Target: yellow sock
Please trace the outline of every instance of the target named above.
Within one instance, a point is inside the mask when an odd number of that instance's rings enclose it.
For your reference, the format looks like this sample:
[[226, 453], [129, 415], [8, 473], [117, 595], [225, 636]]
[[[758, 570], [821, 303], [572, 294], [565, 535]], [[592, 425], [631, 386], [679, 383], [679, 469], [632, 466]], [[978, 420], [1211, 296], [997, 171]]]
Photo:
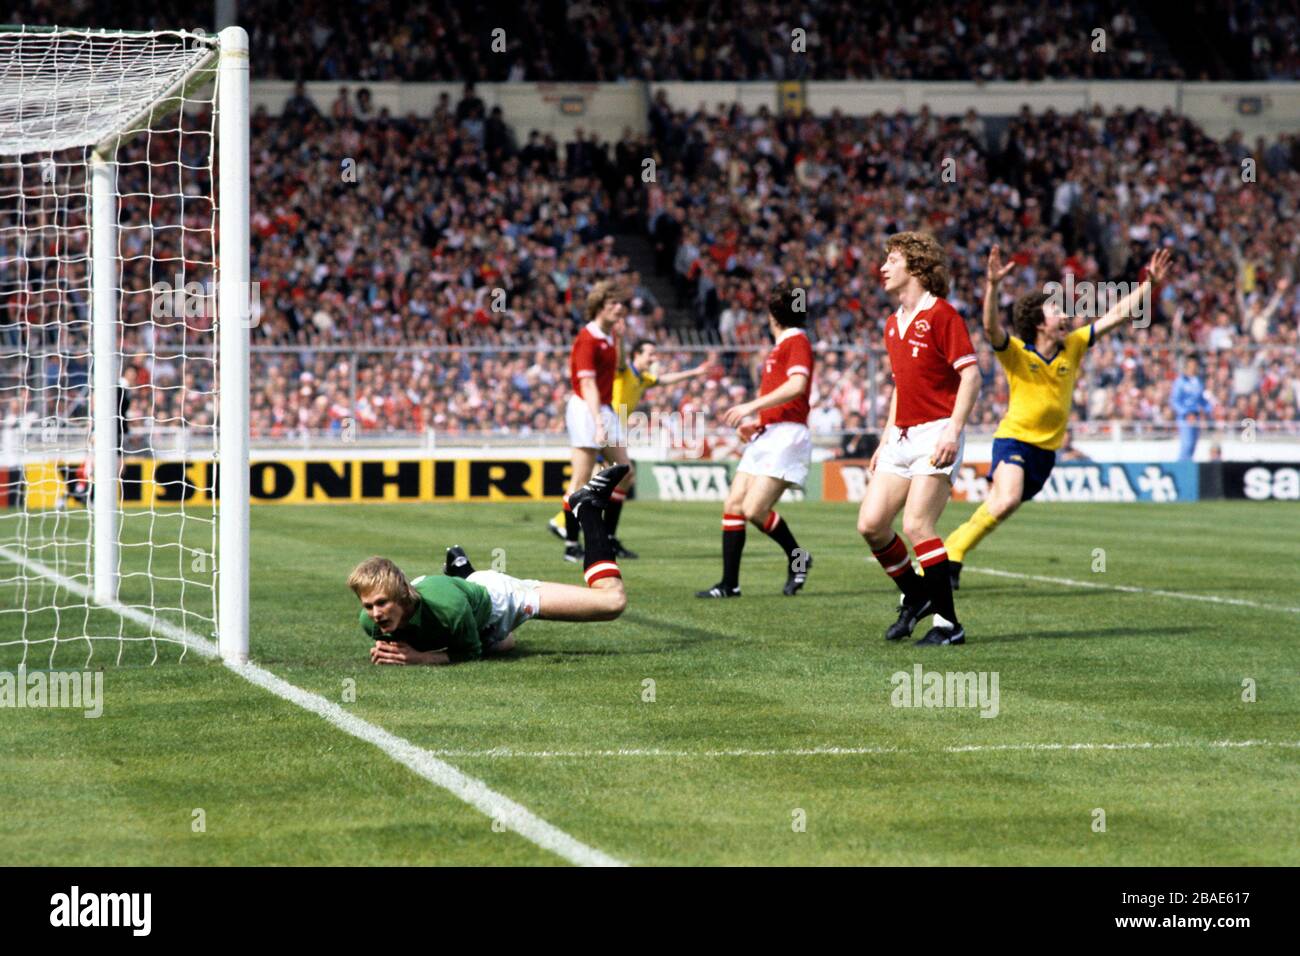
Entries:
[[553, 517], [552, 522], [563, 527], [565, 523], [565, 511], [562, 509]]
[[962, 525], [951, 533], [945, 541], [945, 546], [950, 561], [963, 562], [967, 553], [1000, 524], [1001, 520], [988, 512], [985, 506], [982, 502], [973, 515]]

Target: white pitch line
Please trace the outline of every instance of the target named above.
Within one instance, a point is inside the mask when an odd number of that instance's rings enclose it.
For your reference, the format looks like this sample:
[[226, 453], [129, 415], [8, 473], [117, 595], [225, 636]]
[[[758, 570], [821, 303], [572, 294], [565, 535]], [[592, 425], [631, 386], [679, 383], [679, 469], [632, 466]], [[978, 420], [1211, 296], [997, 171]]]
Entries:
[[151, 629], [151, 633], [155, 630], [209, 658], [217, 657], [219, 652], [215, 642], [180, 627], [160, 617], [117, 602], [101, 603], [93, 601], [91, 589], [41, 562], [27, 557], [7, 547], [0, 546], [0, 556], [29, 569], [88, 601], [92, 606], [108, 610]]
[[1300, 614], [1300, 607], [1280, 606], [1251, 601], [1242, 599], [1164, 590], [1143, 588], [1135, 586], [1084, 581], [1073, 579], [1013, 572], [981, 567], [967, 567], [967, 571], [994, 576], [1093, 589], [1145, 594], [1171, 598], [1261, 609], [1296, 614]]
[[245, 679], [321, 717], [339, 729], [373, 745], [423, 778], [447, 791], [540, 847], [580, 866], [622, 866], [626, 864], [580, 841], [539, 817], [522, 805], [489, 788], [483, 781], [462, 772], [433, 753], [356, 716], [320, 696], [297, 687], [255, 665], [226, 665]]
[[608, 757], [720, 758], [894, 755], [920, 755], [980, 753], [1012, 751], [1119, 751], [1185, 748], [1190, 749], [1210, 749], [1264, 747], [1300, 748], [1300, 742], [1278, 742], [1262, 740], [1221, 741], [1090, 743], [1046, 743], [967, 745], [932, 748], [903, 748], [887, 746], [843, 747], [823, 747], [776, 749], [677, 750], [657, 748], [631, 748], [579, 750], [517, 750], [502, 747], [476, 750], [465, 749], [432, 751], [438, 756], [462, 758], [589, 759]]
[[[326, 720], [330, 725], [374, 746], [427, 781], [433, 783], [543, 849], [579, 866], [626, 866], [622, 861], [583, 843], [534, 814], [524, 806], [489, 788], [483, 781], [462, 772], [433, 753], [352, 714], [327, 699], [293, 685], [255, 664], [226, 664], [228, 669], [251, 683]], [[119, 603], [94, 605], [150, 627], [210, 658], [218, 657], [217, 644], [161, 618]], [[42, 575], [89, 601], [91, 589], [39, 562], [0, 545], [0, 556]]]

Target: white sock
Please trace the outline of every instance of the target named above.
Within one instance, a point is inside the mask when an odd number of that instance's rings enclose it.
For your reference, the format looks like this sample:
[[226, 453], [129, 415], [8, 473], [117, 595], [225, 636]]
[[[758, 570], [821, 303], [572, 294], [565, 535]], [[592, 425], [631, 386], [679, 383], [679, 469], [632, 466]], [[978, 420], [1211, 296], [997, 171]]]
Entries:
[[948, 620], [938, 613], [934, 613], [932, 621], [932, 626], [950, 629], [954, 628], [954, 623]]

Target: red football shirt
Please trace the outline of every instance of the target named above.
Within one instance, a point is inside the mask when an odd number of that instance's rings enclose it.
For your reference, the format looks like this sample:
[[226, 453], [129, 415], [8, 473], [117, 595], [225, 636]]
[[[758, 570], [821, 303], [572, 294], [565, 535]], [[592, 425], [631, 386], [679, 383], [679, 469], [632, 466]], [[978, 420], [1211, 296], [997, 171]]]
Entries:
[[901, 308], [886, 321], [886, 344], [895, 383], [896, 397], [895, 426], [904, 428], [951, 417], [960, 381], [959, 371], [976, 361], [976, 355], [963, 319], [947, 301], [927, 293], [917, 305], [916, 313], [907, 322]]
[[783, 331], [766, 359], [760, 385], [760, 396], [766, 395], [780, 386], [793, 374], [802, 374], [808, 377], [808, 387], [804, 392], [783, 404], [762, 410], [760, 414], [760, 422], [763, 427], [779, 422], [807, 423], [814, 361], [811, 344], [802, 329], [792, 328]]
[[602, 331], [595, 321], [587, 324], [580, 332], [572, 348], [570, 364], [571, 384], [575, 395], [581, 398], [580, 380], [584, 378], [594, 378], [599, 392], [599, 400], [602, 405], [612, 404], [612, 390], [618, 362], [618, 352], [616, 339]]

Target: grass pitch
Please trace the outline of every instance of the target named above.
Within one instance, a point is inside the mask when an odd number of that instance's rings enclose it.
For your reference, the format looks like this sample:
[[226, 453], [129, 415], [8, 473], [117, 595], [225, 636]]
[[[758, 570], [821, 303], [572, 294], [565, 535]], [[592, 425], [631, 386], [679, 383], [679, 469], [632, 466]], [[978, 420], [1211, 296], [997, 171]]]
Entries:
[[[630, 864], [911, 864], [1188, 865], [1300, 863], [1300, 625], [1295, 506], [1282, 503], [1030, 504], [973, 552], [957, 603], [970, 643], [959, 649], [885, 644], [897, 593], [854, 532], [854, 506], [795, 502], [780, 508], [816, 562], [803, 595], [781, 597], [782, 555], [762, 534], [750, 530], [739, 601], [703, 602], [691, 596], [720, 576], [719, 506], [631, 502], [619, 535], [643, 557], [624, 563], [631, 604], [621, 621], [596, 626], [533, 622], [520, 631], [520, 649], [508, 658], [447, 668], [371, 668], [345, 575], [361, 557], [384, 552], [413, 574], [439, 571], [444, 545], [461, 542], [480, 568], [497, 564], [516, 576], [580, 582], [544, 526], [550, 505], [345, 506], [253, 509], [252, 652], [261, 666], [448, 761], [588, 845]], [[104, 714], [93, 720], [71, 710], [0, 709], [0, 856], [12, 864], [552, 864], [560, 861], [362, 742], [195, 654], [144, 645], [98, 642], [89, 665], [104, 668]], [[984, 719], [977, 708], [894, 707], [892, 675], [920, 663], [925, 670], [998, 673], [998, 716]], [[59, 644], [53, 667], [81, 668], [87, 645]], [[0, 643], [21, 635], [20, 615], [0, 613]], [[27, 668], [50, 667], [49, 644], [26, 648]], [[16, 670], [25, 648], [0, 646], [0, 670]], [[949, 532], [973, 506], [952, 504], [940, 529]], [[18, 583], [0, 581], [0, 601], [18, 607]], [[126, 597], [144, 600], [144, 578], [125, 582]], [[979, 568], [1094, 585], [983, 574]], [[1249, 603], [1212, 603], [1153, 590]], [[0, 559], [0, 579], [18, 569]], [[1257, 699], [1242, 700], [1247, 678]]]

